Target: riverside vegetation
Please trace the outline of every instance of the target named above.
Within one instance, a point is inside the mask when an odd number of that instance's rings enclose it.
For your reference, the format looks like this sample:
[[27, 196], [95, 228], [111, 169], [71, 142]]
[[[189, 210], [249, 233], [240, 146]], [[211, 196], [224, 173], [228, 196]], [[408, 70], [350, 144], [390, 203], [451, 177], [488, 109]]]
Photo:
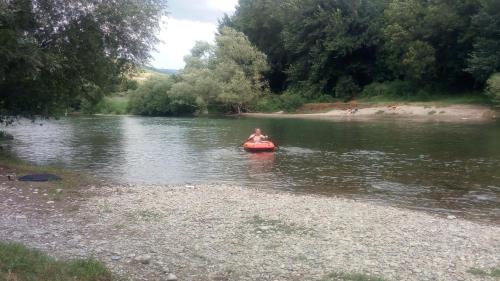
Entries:
[[200, 41], [186, 59], [186, 67], [177, 75], [149, 80], [130, 95], [129, 112], [144, 115], [167, 115], [190, 114], [194, 112], [287, 111], [293, 111], [306, 102], [329, 102], [356, 99], [363, 101], [419, 101], [452, 100], [456, 103], [478, 102], [500, 104], [500, 36], [497, 31], [500, 27], [500, 3], [494, 0], [462, 0], [454, 2], [440, 1], [429, 2], [413, 0], [334, 1], [312, 0], [303, 1], [241, 0], [234, 15], [221, 18], [215, 47]]
[[356, 98], [370, 100], [423, 101], [457, 97], [499, 103], [500, 99], [500, 39], [500, 3], [495, 0], [462, 0], [451, 3], [447, 1], [389, 0], [335, 1], [313, 0], [302, 1], [240, 0], [234, 15], [221, 18], [215, 45], [199, 41], [186, 58], [186, 67], [175, 75], [153, 77], [138, 85], [129, 79], [149, 60], [149, 52], [157, 41], [156, 34], [160, 18], [165, 14], [166, 0], [103, 2], [91, 7], [83, 0], [79, 9], [71, 9], [69, 3], [50, 1], [38, 6], [37, 1], [19, 0], [1, 0], [0, 5], [1, 42], [0, 56], [3, 62], [0, 66], [1, 116], [29, 115], [57, 115], [69, 110], [91, 113], [131, 113], [145, 115], [175, 115], [207, 112], [278, 111], [292, 111], [306, 102], [329, 102]]

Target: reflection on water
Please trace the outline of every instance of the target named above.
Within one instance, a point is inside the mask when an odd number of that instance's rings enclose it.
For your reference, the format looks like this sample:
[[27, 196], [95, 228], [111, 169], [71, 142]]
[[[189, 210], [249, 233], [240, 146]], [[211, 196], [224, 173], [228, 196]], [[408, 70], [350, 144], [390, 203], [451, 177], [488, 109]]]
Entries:
[[[5, 144], [21, 158], [34, 163], [63, 166], [93, 174], [108, 180], [127, 183], [172, 184], [199, 183], [224, 183], [344, 196], [383, 202], [418, 209], [456, 214], [493, 221], [500, 221], [500, 124], [465, 124], [390, 122], [351, 122], [345, 123], [322, 121], [282, 119], [187, 118], [96, 117], [77, 117], [38, 123], [24, 122], [7, 130], [16, 137], [13, 141]], [[248, 154], [240, 147], [241, 143], [255, 127], [261, 127], [281, 145], [277, 153]]]

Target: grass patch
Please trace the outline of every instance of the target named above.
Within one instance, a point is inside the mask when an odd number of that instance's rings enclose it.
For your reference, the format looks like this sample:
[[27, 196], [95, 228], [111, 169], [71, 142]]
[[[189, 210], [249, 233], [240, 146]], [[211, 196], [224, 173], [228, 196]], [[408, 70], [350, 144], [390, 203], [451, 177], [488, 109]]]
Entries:
[[379, 277], [362, 274], [356, 273], [348, 273], [332, 272], [323, 277], [321, 280], [326, 281], [356, 281], [384, 281], [386, 280], [380, 277]]
[[11, 281], [99, 281], [115, 280], [110, 271], [101, 263], [94, 259], [64, 261], [60, 261], [50, 257], [38, 251], [29, 249], [22, 245], [18, 244], [13, 244], [0, 242], [0, 280]]
[[381, 115], [385, 113], [385, 111], [383, 110], [379, 110], [374, 114], [379, 115]]
[[130, 212], [125, 215], [131, 220], [149, 222], [153, 221], [157, 221], [161, 220], [162, 216], [162, 214], [151, 210], [138, 210], [140, 211]]
[[490, 277], [500, 278], [500, 267], [496, 267], [488, 270], [476, 268], [470, 268], [467, 272], [473, 275], [485, 277], [489, 276]]
[[437, 113], [435, 110], [431, 110], [433, 111], [429, 111], [428, 114], [429, 115], [433, 115]]

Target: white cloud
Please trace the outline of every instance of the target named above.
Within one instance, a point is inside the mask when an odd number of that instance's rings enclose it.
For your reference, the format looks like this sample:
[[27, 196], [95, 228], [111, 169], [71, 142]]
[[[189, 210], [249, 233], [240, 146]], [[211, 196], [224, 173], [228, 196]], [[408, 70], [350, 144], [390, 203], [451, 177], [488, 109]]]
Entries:
[[236, 6], [238, 1], [236, 0], [207, 0], [207, 3], [209, 7], [215, 10], [221, 11], [223, 12], [230, 13], [234, 12]]
[[162, 27], [159, 37], [163, 42], [156, 47], [157, 51], [152, 53], [153, 58], [152, 65], [157, 68], [179, 69], [184, 67], [183, 57], [188, 54], [196, 41], [204, 41], [213, 42], [217, 26], [217, 19], [221, 17], [224, 13], [233, 14], [238, 1], [236, 0], [169, 0], [170, 16], [167, 20], [167, 24]]
[[157, 46], [157, 51], [152, 53], [153, 56], [152, 65], [157, 68], [178, 69], [185, 67], [183, 59], [194, 45], [196, 41], [204, 41], [213, 42], [217, 26], [215, 23], [202, 22], [186, 20], [180, 20], [173, 18], [169, 18], [167, 21], [166, 26], [163, 27], [159, 37], [163, 42]]

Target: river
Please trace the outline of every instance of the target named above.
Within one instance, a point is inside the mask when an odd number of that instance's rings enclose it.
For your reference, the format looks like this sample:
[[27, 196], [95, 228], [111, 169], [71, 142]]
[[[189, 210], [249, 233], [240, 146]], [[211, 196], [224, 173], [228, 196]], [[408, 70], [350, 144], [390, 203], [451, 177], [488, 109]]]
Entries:
[[[236, 185], [312, 193], [327, 196], [341, 196], [448, 215], [454, 215], [479, 220], [500, 222], [500, 123], [488, 123], [484, 124], [392, 121], [355, 122], [338, 122], [318, 120], [249, 118], [155, 118], [116, 116], [74, 117], [33, 122], [23, 121], [6, 129], [15, 139], [3, 144], [18, 157], [36, 164], [57, 166], [84, 172], [103, 180], [119, 183], [177, 185], [208, 183]], [[274, 153], [250, 154], [241, 149], [240, 144], [256, 127], [260, 127], [278, 143], [280, 149]]]

